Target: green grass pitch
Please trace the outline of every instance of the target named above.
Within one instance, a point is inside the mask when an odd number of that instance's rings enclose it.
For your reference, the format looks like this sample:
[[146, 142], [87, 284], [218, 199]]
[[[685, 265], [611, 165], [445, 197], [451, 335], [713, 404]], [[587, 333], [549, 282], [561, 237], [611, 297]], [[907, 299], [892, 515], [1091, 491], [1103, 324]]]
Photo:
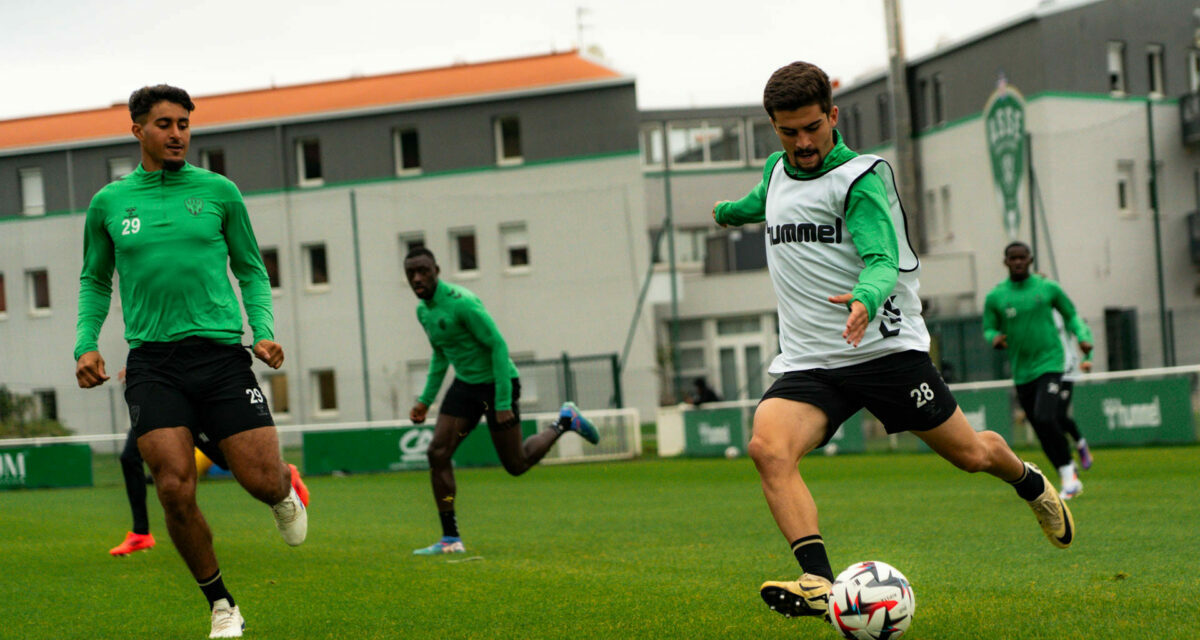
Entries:
[[[289, 549], [275, 530], [269, 511], [228, 480], [203, 481], [199, 500], [213, 530], [225, 580], [244, 612], [247, 638], [835, 638], [832, 629], [814, 619], [784, 619], [763, 606], [756, 589], [763, 580], [795, 578], [797, 567], [767, 511], [750, 460], [656, 460], [541, 467], [515, 480], [497, 468], [459, 471], [459, 521], [469, 553], [446, 557], [414, 557], [410, 552], [440, 535], [426, 472], [308, 478], [311, 498], [308, 542]], [[807, 458], [801, 468], [820, 508], [821, 523], [835, 572], [859, 560], [884, 560], [908, 575], [918, 602], [909, 638], [1194, 638], [1200, 625], [1200, 447], [1097, 450], [1095, 468], [1083, 474], [1085, 492], [1071, 503], [1079, 533], [1071, 550], [1058, 551], [1046, 541], [1029, 510], [1009, 487], [987, 476], [963, 474], [932, 454], [901, 453]], [[167, 537], [160, 508], [151, 493], [151, 526], [159, 547], [119, 560], [106, 555], [130, 525], [116, 460], [98, 455], [95, 488], [0, 492], [0, 638], [204, 638], [209, 630], [205, 602]], [[1040, 452], [1023, 451], [1022, 456], [1046, 466]]]

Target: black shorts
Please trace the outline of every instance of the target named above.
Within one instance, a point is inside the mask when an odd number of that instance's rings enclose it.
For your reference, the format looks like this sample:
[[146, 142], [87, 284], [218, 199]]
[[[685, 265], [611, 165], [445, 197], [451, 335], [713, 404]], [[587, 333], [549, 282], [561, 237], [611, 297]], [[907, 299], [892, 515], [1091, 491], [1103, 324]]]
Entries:
[[513, 427], [519, 424], [520, 418], [519, 408], [520, 382], [518, 378], [512, 378], [512, 409], [517, 422], [503, 425], [499, 424], [494, 406], [495, 390], [495, 383], [468, 383], [455, 378], [443, 399], [439, 412], [448, 415], [464, 419], [470, 424], [463, 436], [475, 428], [481, 417], [485, 416], [490, 429], [494, 431]]
[[825, 413], [828, 423], [822, 446], [829, 441], [843, 422], [865, 407], [882, 422], [888, 433], [929, 430], [942, 424], [954, 414], [958, 404], [927, 353], [918, 350], [887, 355], [865, 363], [834, 369], [816, 369], [786, 373], [774, 382], [762, 398], [780, 398], [814, 405]]
[[251, 355], [242, 345], [225, 345], [194, 337], [170, 343], [145, 343], [130, 351], [127, 362], [125, 397], [129, 408], [132, 429], [139, 437], [155, 429], [184, 426], [190, 428], [196, 446], [223, 469], [228, 467], [216, 444], [222, 439], [243, 431], [274, 424], [264, 396], [251, 369]]

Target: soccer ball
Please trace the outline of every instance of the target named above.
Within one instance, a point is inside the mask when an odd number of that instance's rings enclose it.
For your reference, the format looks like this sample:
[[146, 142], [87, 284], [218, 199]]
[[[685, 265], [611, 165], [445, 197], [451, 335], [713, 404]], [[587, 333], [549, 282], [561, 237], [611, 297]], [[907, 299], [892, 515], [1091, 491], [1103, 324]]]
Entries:
[[740, 456], [740, 450], [735, 446], [729, 446], [724, 452], [725, 457], [728, 459], [734, 459]]
[[907, 579], [897, 569], [883, 562], [869, 561], [854, 564], [839, 574], [833, 583], [828, 604], [831, 623], [837, 632], [847, 639], [856, 640], [894, 640], [901, 637], [909, 627], [915, 610], [915, 596]]

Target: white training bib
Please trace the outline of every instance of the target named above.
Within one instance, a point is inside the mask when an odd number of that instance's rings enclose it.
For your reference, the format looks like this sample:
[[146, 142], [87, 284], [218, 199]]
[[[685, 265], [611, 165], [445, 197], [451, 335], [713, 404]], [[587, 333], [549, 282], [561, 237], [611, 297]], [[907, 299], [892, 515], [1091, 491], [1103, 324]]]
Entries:
[[[811, 180], [796, 178], [786, 173], [782, 155], [772, 170], [766, 197], [766, 248], [769, 270], [778, 299], [781, 351], [768, 370], [773, 375], [815, 368], [837, 368], [865, 362], [888, 354], [910, 350], [929, 351], [929, 335], [922, 318], [918, 289], [919, 261], [909, 242], [905, 219], [890, 166], [879, 156], [861, 155]], [[848, 316], [847, 306], [828, 302], [828, 297], [851, 292], [865, 266], [845, 225], [846, 202], [851, 188], [857, 181], [873, 173], [883, 179], [899, 249], [899, 272], [896, 287], [882, 302], [858, 347], [851, 347], [842, 336]]]

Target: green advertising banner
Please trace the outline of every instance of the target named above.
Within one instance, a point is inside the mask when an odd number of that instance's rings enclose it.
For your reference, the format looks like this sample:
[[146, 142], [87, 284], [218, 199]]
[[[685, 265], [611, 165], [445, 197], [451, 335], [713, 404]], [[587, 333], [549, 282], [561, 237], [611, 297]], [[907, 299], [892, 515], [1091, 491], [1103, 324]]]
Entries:
[[1196, 432], [1191, 403], [1191, 381], [1189, 376], [1174, 376], [1155, 379], [1122, 380], [1090, 383], [1078, 383], [1075, 387], [1073, 406], [1075, 420], [1091, 445], [1130, 445], [1196, 442]]
[[859, 453], [865, 451], [864, 422], [870, 414], [865, 409], [859, 411], [844, 422], [827, 445], [836, 445], [836, 449], [830, 450], [839, 453]]
[[[339, 472], [352, 473], [428, 469], [427, 450], [433, 436], [433, 423], [428, 424], [388, 428], [343, 430], [322, 432], [305, 432], [302, 438], [304, 469], [306, 474], [318, 475]], [[487, 424], [480, 424], [460, 445], [453, 458], [455, 466], [465, 467], [498, 466], [500, 462], [492, 444]], [[524, 436], [532, 435], [538, 427], [535, 420], [522, 421], [521, 429]]]
[[92, 452], [88, 444], [57, 444], [38, 447], [28, 447], [8, 449], [0, 449], [0, 489], [56, 487], [80, 487], [93, 485]]
[[967, 390], [954, 391], [954, 396], [968, 421], [976, 431], [990, 430], [999, 434], [1011, 445], [1013, 444], [1013, 424], [1012, 401], [1009, 388], [999, 389]]
[[984, 109], [985, 129], [994, 183], [1003, 201], [1003, 220], [1005, 228], [1010, 238], [1016, 238], [1020, 228], [1020, 209], [1018, 195], [1025, 171], [1025, 107], [1022, 95], [1001, 76], [997, 88], [990, 97]]
[[737, 448], [740, 454], [745, 452], [746, 444], [748, 440], [743, 408], [732, 408], [691, 410], [683, 412], [684, 430], [684, 455], [695, 457], [715, 457], [724, 456], [727, 449], [732, 446]]

